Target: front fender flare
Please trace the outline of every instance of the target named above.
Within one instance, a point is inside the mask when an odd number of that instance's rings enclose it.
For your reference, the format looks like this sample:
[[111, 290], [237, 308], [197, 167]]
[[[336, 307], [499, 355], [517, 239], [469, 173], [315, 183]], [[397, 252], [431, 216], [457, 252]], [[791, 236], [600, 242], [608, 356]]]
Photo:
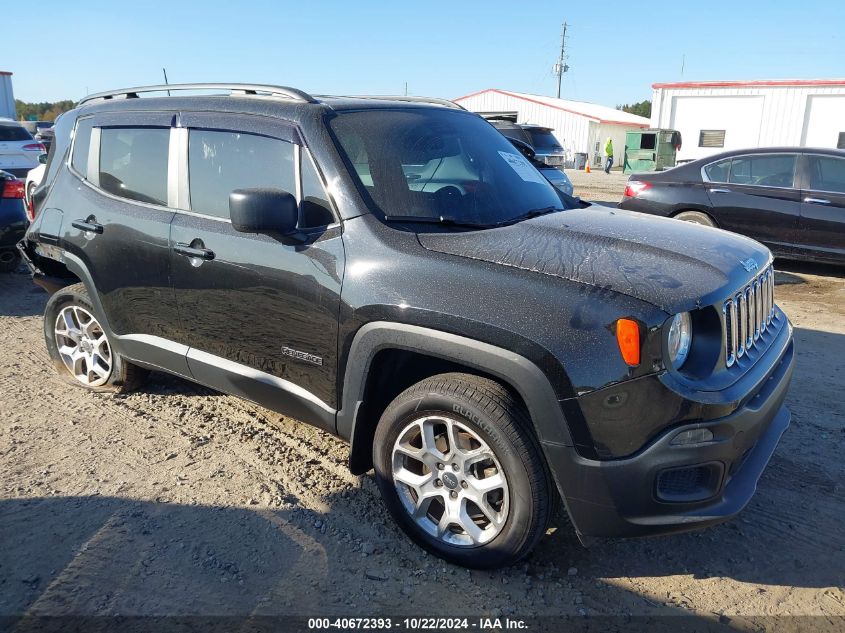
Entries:
[[569, 429], [554, 390], [543, 372], [533, 363], [521, 355], [486, 343], [449, 333], [413, 325], [381, 321], [375, 321], [362, 326], [355, 335], [347, 360], [344, 378], [341, 407], [337, 414], [337, 434], [350, 441], [354, 452], [358, 412], [363, 402], [369, 369], [375, 354], [386, 349], [397, 349], [417, 352], [461, 364], [494, 376], [517, 391], [527, 406], [536, 433], [540, 442], [566, 446], [573, 446]]

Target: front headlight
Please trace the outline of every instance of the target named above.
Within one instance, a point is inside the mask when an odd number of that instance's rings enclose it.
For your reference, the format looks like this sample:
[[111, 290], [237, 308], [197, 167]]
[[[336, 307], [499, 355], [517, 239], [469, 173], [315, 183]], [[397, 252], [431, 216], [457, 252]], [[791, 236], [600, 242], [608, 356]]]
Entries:
[[675, 369], [679, 369], [683, 365], [686, 360], [690, 350], [692, 339], [692, 323], [690, 315], [687, 311], [674, 316], [669, 326], [668, 341], [668, 353], [670, 361]]

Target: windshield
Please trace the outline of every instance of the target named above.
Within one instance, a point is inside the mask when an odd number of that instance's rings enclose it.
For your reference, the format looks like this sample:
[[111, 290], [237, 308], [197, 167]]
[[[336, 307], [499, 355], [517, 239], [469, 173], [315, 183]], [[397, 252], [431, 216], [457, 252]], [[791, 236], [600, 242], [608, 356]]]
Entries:
[[527, 130], [532, 140], [532, 146], [539, 151], [558, 151], [562, 150], [561, 144], [557, 139], [550, 131], [542, 129], [529, 129]]
[[378, 110], [341, 112], [330, 123], [341, 149], [360, 185], [369, 195], [372, 205], [389, 219], [408, 217], [481, 225], [502, 224], [540, 211], [547, 212], [565, 208], [564, 203], [551, 185], [509, 141], [480, 117], [460, 111], [429, 108]]

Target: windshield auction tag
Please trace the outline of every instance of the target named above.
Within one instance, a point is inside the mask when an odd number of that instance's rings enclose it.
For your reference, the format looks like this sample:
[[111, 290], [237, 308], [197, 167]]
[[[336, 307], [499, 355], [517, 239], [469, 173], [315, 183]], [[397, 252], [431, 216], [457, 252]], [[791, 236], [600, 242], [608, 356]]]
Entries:
[[546, 183], [546, 181], [540, 173], [521, 155], [502, 151], [497, 152], [523, 180], [529, 182]]

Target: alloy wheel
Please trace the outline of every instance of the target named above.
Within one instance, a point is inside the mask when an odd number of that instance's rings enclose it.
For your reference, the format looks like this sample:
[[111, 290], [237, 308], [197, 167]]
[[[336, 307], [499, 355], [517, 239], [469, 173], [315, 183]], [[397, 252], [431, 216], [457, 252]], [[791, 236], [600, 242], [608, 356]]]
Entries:
[[66, 367], [74, 377], [86, 386], [95, 387], [105, 384], [111, 375], [112, 367], [112, 353], [106, 336], [100, 324], [89, 311], [79, 305], [70, 305], [62, 308], [57, 317], [54, 331], [58, 352]]
[[443, 415], [428, 415], [409, 422], [398, 436], [392, 451], [392, 472], [394, 484], [402, 505], [417, 525], [429, 535], [449, 545], [463, 547], [476, 547], [488, 543], [500, 533], [506, 522], [509, 509], [509, 493], [507, 479], [499, 461], [492, 449], [472, 430], [459, 420]]

